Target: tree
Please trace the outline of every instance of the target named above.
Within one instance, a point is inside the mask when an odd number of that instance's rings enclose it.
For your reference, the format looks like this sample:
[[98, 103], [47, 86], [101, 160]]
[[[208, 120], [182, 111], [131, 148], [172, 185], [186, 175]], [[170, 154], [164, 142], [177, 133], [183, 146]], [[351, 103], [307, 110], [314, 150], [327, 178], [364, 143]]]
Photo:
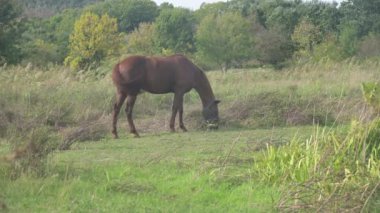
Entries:
[[254, 46], [250, 23], [239, 14], [231, 12], [228, 12], [223, 14], [217, 15], [212, 14], [205, 17], [200, 24], [196, 36], [197, 53], [200, 59], [206, 62], [217, 64], [224, 72], [234, 63], [239, 63], [252, 57]]
[[95, 4], [86, 8], [87, 11], [93, 12], [99, 15], [107, 13], [112, 17], [117, 18], [118, 25], [119, 31], [124, 32], [131, 32], [138, 27], [140, 23], [148, 22], [147, 23], [153, 22], [159, 13], [158, 7], [154, 1], [150, 0], [113, 0], [107, 1], [101, 3]]
[[65, 60], [65, 64], [68, 65], [74, 69], [84, 69], [90, 66], [94, 65], [98, 65], [103, 58], [114, 53], [117, 49], [118, 38], [117, 31], [117, 23], [116, 19], [111, 18], [107, 15], [103, 15], [100, 17], [90, 12], [87, 12], [80, 17], [78, 21], [75, 22], [74, 30], [70, 37], [70, 50], [69, 54]]
[[79, 16], [81, 11], [77, 9], [67, 9], [62, 12], [47, 19], [30, 19], [24, 23], [25, 30], [22, 36], [22, 41], [20, 45], [21, 52], [22, 52], [24, 61], [32, 62], [33, 64], [43, 66], [50, 62], [55, 63], [62, 64], [69, 51], [69, 38], [74, 28], [74, 23]]
[[288, 35], [282, 31], [282, 29], [277, 28], [273, 28], [268, 30], [265, 29], [261, 32], [257, 34], [256, 39], [256, 49], [259, 50], [257, 54], [258, 56], [258, 60], [266, 64], [271, 64], [278, 68], [282, 67], [283, 63], [291, 57], [293, 53], [294, 49], [293, 43]]
[[155, 23], [156, 29], [156, 43], [162, 51], [166, 51], [178, 53], [186, 53], [195, 51], [194, 44], [194, 31], [195, 23], [193, 15], [190, 10], [182, 8], [174, 8], [172, 9], [163, 9], [160, 14], [157, 18]]
[[57, 14], [66, 9], [71, 8], [81, 8], [88, 4], [95, 3], [103, 0], [64, 0], [66, 1], [58, 0], [16, 0], [23, 6], [24, 10], [23, 15], [29, 18], [48, 18]]
[[18, 19], [21, 10], [18, 6], [14, 0], [0, 0], [0, 65], [4, 63], [15, 63], [20, 57], [20, 52], [17, 46], [21, 33], [20, 23]]
[[302, 56], [303, 55], [308, 55], [312, 54], [315, 45], [316, 45], [322, 41], [322, 35], [320, 29], [316, 26], [304, 18], [295, 28], [295, 29], [292, 35], [292, 39], [298, 46], [298, 55]]
[[145, 23], [141, 23], [139, 27], [129, 34], [127, 38], [127, 48], [129, 53], [137, 54], [152, 55], [157, 52], [156, 51], [154, 41], [155, 31], [154, 26], [153, 24]]
[[360, 25], [350, 24], [345, 24], [341, 26], [341, 28], [339, 38], [339, 44], [341, 48], [343, 57], [346, 58], [351, 57], [355, 55], [358, 49], [359, 34], [360, 30], [358, 29]]
[[342, 2], [339, 11], [343, 14], [342, 21], [341, 21], [343, 25], [351, 24], [355, 24], [357, 28], [357, 34], [359, 38], [361, 38], [367, 35], [371, 32], [376, 33], [380, 33], [380, 0], [349, 0]]
[[217, 2], [215, 3], [203, 3], [198, 10], [195, 11], [195, 17], [197, 21], [197, 23], [199, 23], [208, 15], [214, 14], [215, 15], [224, 13], [228, 11], [228, 3], [224, 2]]
[[338, 28], [340, 21], [341, 15], [337, 7], [339, 5], [336, 3], [331, 3], [319, 1], [312, 1], [306, 2], [298, 5], [297, 9], [302, 17], [301, 21], [306, 20], [320, 29], [322, 35], [329, 34], [336, 32]]
[[300, 3], [296, 1], [278, 0], [273, 1], [260, 1], [258, 5], [258, 12], [260, 16], [259, 19], [262, 23], [267, 29], [272, 28], [272, 29], [276, 28], [277, 29], [281, 28], [281, 32], [291, 35], [292, 32], [297, 23], [300, 16], [299, 11], [297, 11], [297, 5]]

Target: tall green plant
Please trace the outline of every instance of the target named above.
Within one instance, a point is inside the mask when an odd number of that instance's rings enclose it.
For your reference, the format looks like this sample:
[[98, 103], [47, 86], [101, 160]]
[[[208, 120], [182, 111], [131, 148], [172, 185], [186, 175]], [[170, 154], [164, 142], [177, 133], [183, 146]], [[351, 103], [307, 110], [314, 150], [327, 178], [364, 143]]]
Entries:
[[363, 96], [367, 104], [369, 104], [375, 111], [378, 115], [380, 112], [380, 88], [379, 83], [375, 82], [368, 82], [366, 83], [362, 83], [361, 88], [362, 88]]

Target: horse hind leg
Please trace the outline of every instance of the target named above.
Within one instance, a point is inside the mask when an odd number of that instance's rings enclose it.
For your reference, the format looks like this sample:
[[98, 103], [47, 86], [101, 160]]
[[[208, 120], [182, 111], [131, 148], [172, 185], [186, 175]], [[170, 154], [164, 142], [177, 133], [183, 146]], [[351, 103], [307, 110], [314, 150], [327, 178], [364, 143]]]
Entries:
[[125, 111], [127, 115], [127, 118], [130, 129], [130, 133], [134, 135], [136, 136], [134, 137], [139, 137], [139, 135], [134, 124], [132, 116], [133, 108], [136, 100], [136, 96], [134, 95], [128, 95], [127, 100], [126, 108]]
[[114, 104], [113, 116], [112, 131], [113, 136], [115, 139], [118, 138], [117, 129], [117, 125], [118, 115], [120, 111], [121, 107], [123, 104], [126, 98], [126, 95], [120, 92], [118, 92], [117, 95], [116, 100]]
[[187, 132], [187, 130], [183, 122], [183, 104], [182, 104], [179, 109], [179, 127], [185, 132]]
[[187, 130], [183, 122], [183, 93], [175, 93], [172, 109], [172, 114], [170, 122], [170, 128], [173, 133], [175, 130], [174, 125], [175, 127], [175, 118], [178, 111], [179, 117], [179, 126], [182, 130], [186, 132]]

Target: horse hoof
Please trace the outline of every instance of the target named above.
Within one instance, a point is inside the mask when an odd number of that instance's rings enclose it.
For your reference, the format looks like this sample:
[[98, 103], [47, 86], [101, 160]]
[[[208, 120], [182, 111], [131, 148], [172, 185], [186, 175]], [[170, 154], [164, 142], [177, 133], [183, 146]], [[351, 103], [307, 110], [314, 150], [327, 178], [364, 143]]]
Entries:
[[140, 136], [136, 131], [132, 131], [131, 134], [132, 134], [134, 138], [139, 138]]

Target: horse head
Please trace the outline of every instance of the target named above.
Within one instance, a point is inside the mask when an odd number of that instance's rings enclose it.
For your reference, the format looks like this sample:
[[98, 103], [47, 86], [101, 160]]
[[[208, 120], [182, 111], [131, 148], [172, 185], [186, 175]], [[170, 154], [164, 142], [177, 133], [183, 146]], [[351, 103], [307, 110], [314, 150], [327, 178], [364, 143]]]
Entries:
[[218, 105], [221, 102], [218, 100], [212, 100], [208, 105], [203, 108], [203, 112], [202, 113], [205, 120], [207, 124], [207, 127], [211, 129], [217, 129], [218, 127], [219, 122]]

